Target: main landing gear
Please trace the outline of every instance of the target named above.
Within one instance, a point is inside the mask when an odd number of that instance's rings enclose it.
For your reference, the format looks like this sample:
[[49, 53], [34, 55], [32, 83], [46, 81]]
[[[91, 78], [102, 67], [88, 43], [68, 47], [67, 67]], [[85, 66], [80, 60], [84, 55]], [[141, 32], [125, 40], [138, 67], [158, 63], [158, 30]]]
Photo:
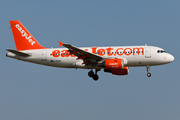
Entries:
[[100, 69], [96, 69], [94, 74], [94, 72], [92, 71], [94, 70], [92, 70], [88, 72], [88, 76], [91, 77], [96, 81], [100, 78], [99, 77], [97, 74], [98, 71], [100, 71]]
[[149, 72], [150, 70], [150, 66], [146, 66], [147, 72], [147, 76], [150, 77], [151, 77], [151, 73]]

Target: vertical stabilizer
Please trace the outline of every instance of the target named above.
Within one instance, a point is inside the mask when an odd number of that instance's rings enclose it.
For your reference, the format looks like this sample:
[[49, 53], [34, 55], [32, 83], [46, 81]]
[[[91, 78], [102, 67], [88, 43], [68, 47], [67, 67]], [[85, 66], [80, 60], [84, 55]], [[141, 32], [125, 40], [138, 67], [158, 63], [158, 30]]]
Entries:
[[15, 43], [16, 45], [17, 51], [25, 50], [40, 49], [46, 49], [46, 48], [40, 45], [36, 40], [30, 33], [21, 23], [22, 22], [15, 20], [17, 21], [10, 21], [10, 24], [14, 38]]

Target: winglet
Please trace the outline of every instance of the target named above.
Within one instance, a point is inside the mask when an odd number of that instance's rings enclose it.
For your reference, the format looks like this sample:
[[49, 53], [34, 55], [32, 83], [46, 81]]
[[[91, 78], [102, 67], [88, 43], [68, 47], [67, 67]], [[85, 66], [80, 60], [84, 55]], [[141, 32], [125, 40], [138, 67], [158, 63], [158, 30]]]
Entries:
[[59, 41], [58, 41], [60, 44], [61, 47], [64, 43], [63, 43]]

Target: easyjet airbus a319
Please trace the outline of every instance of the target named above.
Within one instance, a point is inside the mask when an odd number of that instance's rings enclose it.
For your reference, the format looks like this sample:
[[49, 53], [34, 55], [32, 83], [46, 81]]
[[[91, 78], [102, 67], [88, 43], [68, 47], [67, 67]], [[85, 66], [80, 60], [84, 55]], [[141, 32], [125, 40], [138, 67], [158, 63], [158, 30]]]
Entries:
[[[92, 77], [95, 81], [99, 79], [97, 72], [104, 68], [104, 72], [112, 73], [114, 75], [127, 75], [129, 72], [129, 67], [134, 67], [145, 66], [147, 70], [147, 76], [150, 77], [151, 75], [150, 70], [150, 66], [163, 65], [172, 62], [175, 58], [170, 54], [165, 52], [165, 50], [161, 48], [153, 46], [121, 46], [99, 47], [76, 47], [72, 45], [59, 42], [60, 46], [64, 46], [66, 48], [46, 48], [40, 45], [36, 40], [24, 26], [18, 21], [10, 21], [10, 24], [14, 38], [17, 50], [7, 49], [8, 53], [5, 56], [20, 60], [38, 64], [56, 67], [67, 68], [72, 68], [91, 69], [88, 73], [89, 77]], [[95, 72], [92, 71], [95, 70]]]

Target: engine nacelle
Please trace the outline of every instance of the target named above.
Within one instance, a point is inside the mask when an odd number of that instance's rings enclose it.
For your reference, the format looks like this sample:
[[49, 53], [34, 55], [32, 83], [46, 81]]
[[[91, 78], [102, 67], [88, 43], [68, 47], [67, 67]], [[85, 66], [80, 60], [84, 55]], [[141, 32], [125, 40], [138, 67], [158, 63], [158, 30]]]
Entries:
[[123, 69], [124, 65], [124, 60], [122, 59], [107, 59], [103, 61], [103, 62], [98, 64], [98, 67], [104, 67], [104, 68], [109, 70], [116, 69], [121, 69], [119, 68]]
[[104, 72], [109, 72], [115, 75], [127, 75], [129, 72], [129, 68], [128, 67], [124, 67], [124, 60], [122, 59], [107, 59], [105, 60], [101, 63], [98, 64], [99, 67], [104, 67], [104, 69], [105, 67]]

